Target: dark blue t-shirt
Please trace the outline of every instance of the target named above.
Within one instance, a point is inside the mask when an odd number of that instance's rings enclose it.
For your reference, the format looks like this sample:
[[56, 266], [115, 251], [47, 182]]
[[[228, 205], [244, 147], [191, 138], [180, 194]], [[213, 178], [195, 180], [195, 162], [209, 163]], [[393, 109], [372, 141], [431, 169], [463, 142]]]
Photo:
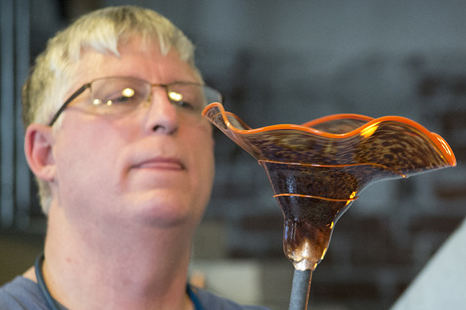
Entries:
[[[22, 276], [17, 276], [14, 280], [0, 287], [0, 310], [48, 310], [46, 302], [40, 292], [38, 284]], [[255, 306], [243, 306], [226, 299], [214, 295], [204, 290], [196, 288], [192, 290], [205, 310], [267, 310], [267, 308]], [[60, 309], [67, 310], [67, 309], [59, 305]]]

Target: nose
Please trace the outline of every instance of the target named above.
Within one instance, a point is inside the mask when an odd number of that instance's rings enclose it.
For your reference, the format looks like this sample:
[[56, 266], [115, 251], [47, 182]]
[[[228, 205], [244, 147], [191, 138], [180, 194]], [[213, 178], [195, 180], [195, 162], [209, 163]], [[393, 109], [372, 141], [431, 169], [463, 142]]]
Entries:
[[173, 134], [178, 130], [179, 124], [179, 119], [178, 114], [176, 108], [168, 99], [166, 89], [163, 87], [159, 87], [155, 86], [152, 90], [152, 94], [149, 100], [148, 104], [149, 106], [145, 116], [144, 126], [146, 131], [152, 133], [169, 134]]

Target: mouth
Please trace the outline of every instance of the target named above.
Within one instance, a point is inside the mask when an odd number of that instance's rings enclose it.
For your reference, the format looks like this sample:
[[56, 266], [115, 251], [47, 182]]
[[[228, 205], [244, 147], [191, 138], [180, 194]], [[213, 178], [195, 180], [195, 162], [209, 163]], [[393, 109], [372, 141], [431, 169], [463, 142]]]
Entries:
[[140, 163], [134, 166], [133, 167], [133, 168], [138, 169], [161, 170], [181, 171], [186, 169], [185, 165], [179, 160], [174, 158], [153, 158], [148, 160], [147, 160]]

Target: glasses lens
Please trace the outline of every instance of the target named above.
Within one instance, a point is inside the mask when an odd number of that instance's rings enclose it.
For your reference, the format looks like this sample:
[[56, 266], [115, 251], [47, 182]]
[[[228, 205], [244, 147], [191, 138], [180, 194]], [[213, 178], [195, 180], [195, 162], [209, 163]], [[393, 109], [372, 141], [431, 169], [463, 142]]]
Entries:
[[178, 106], [183, 113], [196, 114], [194, 115], [200, 116], [202, 111], [204, 107], [213, 102], [221, 101], [221, 96], [219, 92], [209, 87], [201, 85], [185, 83], [173, 83], [168, 86], [167, 92], [168, 98], [174, 105]]
[[108, 78], [95, 80], [91, 85], [92, 103], [96, 110], [102, 113], [114, 113], [116, 114], [125, 112], [133, 109], [148, 98], [151, 87], [149, 83], [139, 79], [115, 77], [113, 78]]
[[197, 113], [201, 111], [205, 103], [204, 97], [203, 87], [195, 84], [187, 84], [175, 83], [169, 85], [167, 90], [167, 94], [170, 101], [175, 105], [180, 108], [181, 112], [192, 113]]

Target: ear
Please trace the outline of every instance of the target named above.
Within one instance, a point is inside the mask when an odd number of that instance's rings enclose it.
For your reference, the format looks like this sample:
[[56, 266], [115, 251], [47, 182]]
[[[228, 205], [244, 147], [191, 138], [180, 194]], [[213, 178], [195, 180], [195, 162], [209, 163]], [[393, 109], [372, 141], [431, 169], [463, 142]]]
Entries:
[[25, 137], [25, 155], [29, 166], [33, 173], [39, 178], [45, 181], [52, 181], [55, 176], [55, 164], [52, 151], [53, 139], [52, 127], [39, 124], [32, 124], [27, 127]]

